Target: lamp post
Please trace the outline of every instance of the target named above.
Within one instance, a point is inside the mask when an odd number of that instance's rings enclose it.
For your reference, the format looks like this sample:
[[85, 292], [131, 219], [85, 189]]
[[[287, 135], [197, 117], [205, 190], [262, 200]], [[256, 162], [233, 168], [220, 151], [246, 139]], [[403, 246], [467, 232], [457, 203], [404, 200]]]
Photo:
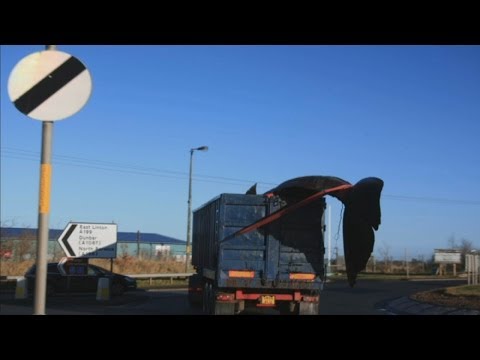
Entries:
[[193, 159], [193, 155], [195, 150], [202, 151], [208, 151], [208, 146], [203, 146], [196, 148], [192, 148], [190, 151], [190, 159], [189, 182], [188, 205], [187, 233], [186, 252], [185, 271], [187, 274], [188, 268], [190, 251], [191, 235], [191, 213], [192, 191], [192, 179]]

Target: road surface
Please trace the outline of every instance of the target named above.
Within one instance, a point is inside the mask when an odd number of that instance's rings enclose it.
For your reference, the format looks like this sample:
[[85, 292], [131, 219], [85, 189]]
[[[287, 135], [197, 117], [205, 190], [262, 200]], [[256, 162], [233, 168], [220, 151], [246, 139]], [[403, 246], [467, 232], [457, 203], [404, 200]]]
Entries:
[[[186, 289], [160, 289], [146, 291], [140, 290], [115, 298], [110, 302], [103, 303], [95, 300], [95, 294], [60, 295], [47, 299], [46, 313], [50, 315], [86, 315], [90, 314], [101, 315], [201, 315], [201, 310], [193, 309], [188, 305]], [[463, 281], [382, 281], [360, 280], [353, 289], [344, 281], [338, 281], [325, 284], [324, 290], [321, 295], [320, 315], [384, 315], [389, 314], [385, 309], [387, 303], [392, 300], [404, 296], [408, 296], [414, 293], [431, 289], [463, 284]], [[33, 313], [33, 302], [31, 298], [22, 300], [13, 300], [14, 294], [5, 292], [0, 295], [0, 315], [29, 315]], [[275, 310], [253, 311], [249, 314], [276, 314]]]

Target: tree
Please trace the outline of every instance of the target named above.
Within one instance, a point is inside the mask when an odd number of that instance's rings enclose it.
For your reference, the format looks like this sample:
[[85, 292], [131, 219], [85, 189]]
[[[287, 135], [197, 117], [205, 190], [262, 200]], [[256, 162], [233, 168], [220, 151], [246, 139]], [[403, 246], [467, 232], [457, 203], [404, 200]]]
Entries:
[[466, 254], [467, 254], [473, 250], [473, 243], [470, 241], [464, 238], [463, 237], [460, 241], [459, 249], [461, 250], [461, 257], [462, 265], [463, 269], [465, 267], [466, 259]]
[[4, 259], [8, 259], [12, 257], [14, 244], [12, 239], [10, 238], [9, 237], [9, 232], [7, 227], [2, 225], [0, 228], [0, 262]]
[[384, 242], [383, 241], [383, 245], [378, 250], [381, 256], [383, 257], [384, 261], [384, 272], [388, 272], [389, 267], [388, 266], [390, 258], [390, 246]]
[[460, 246], [459, 247], [462, 252], [462, 255], [464, 255], [467, 253], [472, 251], [473, 249], [473, 243], [470, 241], [464, 238], [462, 238], [460, 242]]
[[449, 248], [454, 249], [458, 247], [458, 243], [457, 245], [455, 237], [453, 234], [448, 238], [447, 243]]
[[467, 239], [463, 238], [461, 239], [459, 243], [456, 240], [454, 235], [452, 234], [448, 239], [447, 241], [449, 248], [461, 250], [462, 267], [463, 266], [465, 265], [465, 255], [474, 249], [473, 247], [473, 243]]
[[14, 252], [16, 260], [20, 261], [33, 256], [35, 249], [35, 241], [37, 238], [36, 232], [27, 228], [27, 229], [23, 231], [19, 236], [17, 243], [16, 241]]

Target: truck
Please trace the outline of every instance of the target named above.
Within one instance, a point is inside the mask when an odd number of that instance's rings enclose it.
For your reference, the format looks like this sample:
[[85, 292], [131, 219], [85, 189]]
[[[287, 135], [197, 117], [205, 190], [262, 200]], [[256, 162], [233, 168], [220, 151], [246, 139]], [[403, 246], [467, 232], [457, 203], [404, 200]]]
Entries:
[[235, 194], [223, 193], [194, 211], [193, 216], [192, 251], [192, 264], [197, 273], [189, 278], [189, 300], [191, 304], [201, 306], [205, 314], [230, 315], [241, 313], [250, 308], [274, 308], [283, 314], [314, 315], [319, 314], [320, 295], [326, 276], [324, 261], [325, 250], [324, 243], [324, 216], [326, 205], [325, 200], [322, 196], [295, 211], [285, 214], [269, 224], [244, 233], [239, 231], [272, 214], [277, 213], [288, 204], [280, 197], [272, 194], [265, 195]]

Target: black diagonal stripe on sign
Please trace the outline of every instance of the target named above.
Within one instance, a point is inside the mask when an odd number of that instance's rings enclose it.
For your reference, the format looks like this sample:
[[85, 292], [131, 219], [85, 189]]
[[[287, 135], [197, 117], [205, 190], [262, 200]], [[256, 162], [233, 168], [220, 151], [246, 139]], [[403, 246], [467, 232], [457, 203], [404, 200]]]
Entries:
[[86, 69], [84, 65], [79, 60], [74, 57], [71, 57], [63, 63], [24, 94], [17, 99], [14, 103], [18, 110], [27, 115], [49, 98]]
[[73, 224], [62, 239], [61, 240], [61, 241], [65, 246], [70, 253], [71, 254], [67, 254], [68, 257], [68, 255], [72, 256], [76, 256], [76, 255], [67, 240], [68, 240], [69, 236], [70, 236], [77, 226], [77, 224]]

